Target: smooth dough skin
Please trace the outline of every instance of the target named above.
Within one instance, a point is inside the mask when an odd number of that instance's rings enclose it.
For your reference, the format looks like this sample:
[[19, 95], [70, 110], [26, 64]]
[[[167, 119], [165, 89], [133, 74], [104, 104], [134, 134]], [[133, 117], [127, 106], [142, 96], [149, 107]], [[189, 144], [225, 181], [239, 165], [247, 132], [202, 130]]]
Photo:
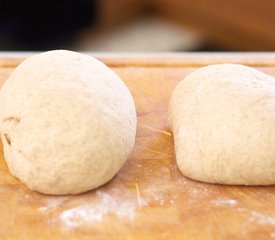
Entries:
[[93, 189], [109, 181], [120, 169], [126, 160], [134, 145], [136, 129], [136, 113], [133, 99], [128, 89], [119, 77], [101, 62], [89, 56], [74, 52], [62, 50], [55, 50], [32, 56], [19, 65], [4, 84], [0, 92], [0, 128], [4, 149], [4, 155], [11, 173], [17, 177], [31, 189], [48, 194], [76, 194]]
[[170, 124], [174, 137], [177, 164], [183, 174], [193, 179], [213, 183], [240, 185], [268, 185], [275, 184], [275, 78], [249, 67], [233, 64], [221, 64], [207, 66], [193, 72], [180, 82], [174, 91], [170, 100], [169, 113]]

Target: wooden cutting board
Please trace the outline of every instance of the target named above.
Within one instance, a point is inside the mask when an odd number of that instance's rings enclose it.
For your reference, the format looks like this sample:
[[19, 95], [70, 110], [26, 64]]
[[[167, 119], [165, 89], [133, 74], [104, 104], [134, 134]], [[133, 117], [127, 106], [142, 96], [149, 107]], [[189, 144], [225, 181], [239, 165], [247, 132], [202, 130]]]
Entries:
[[[178, 170], [176, 165], [173, 144], [173, 138], [168, 128], [167, 117], [167, 105], [172, 91], [178, 82], [187, 74], [201, 66], [213, 63], [233, 62], [246, 64], [275, 76], [275, 54], [169, 54], [165, 55], [95, 55], [112, 68], [125, 82], [134, 96], [138, 115], [138, 127], [136, 141], [134, 150], [127, 162], [117, 176], [107, 184], [93, 191], [75, 196], [47, 196], [29, 190], [19, 181], [10, 175], [4, 160], [1, 146], [0, 165], [0, 239], [101, 239], [270, 239], [275, 238], [275, 187], [245, 187], [216, 185], [202, 183], [185, 178]], [[25, 55], [11, 55], [1, 54], [0, 59], [0, 84], [4, 82], [16, 66], [24, 59]]]

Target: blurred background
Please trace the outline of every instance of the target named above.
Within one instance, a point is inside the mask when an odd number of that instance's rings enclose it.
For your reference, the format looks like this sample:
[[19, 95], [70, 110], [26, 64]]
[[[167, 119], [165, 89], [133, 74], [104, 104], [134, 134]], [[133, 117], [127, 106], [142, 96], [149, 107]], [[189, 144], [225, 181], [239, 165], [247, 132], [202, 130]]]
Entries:
[[275, 51], [275, 33], [274, 29], [275, 21], [275, 0], [269, 0], [184, 0], [24, 0], [0, 0], [0, 51], [41, 51], [55, 49], [68, 49], [80, 51], [127, 52], [200, 51]]

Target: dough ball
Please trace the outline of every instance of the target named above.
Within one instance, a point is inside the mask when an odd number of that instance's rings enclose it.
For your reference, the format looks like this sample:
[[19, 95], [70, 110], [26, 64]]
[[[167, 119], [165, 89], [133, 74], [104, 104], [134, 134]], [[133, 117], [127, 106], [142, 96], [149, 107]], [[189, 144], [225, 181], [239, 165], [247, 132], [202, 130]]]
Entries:
[[195, 71], [181, 81], [172, 94], [169, 111], [170, 124], [174, 137], [176, 156], [178, 167], [184, 175], [197, 180], [213, 183], [241, 185], [266, 185], [275, 184], [275, 78], [251, 68], [235, 64], [221, 64], [204, 67]]
[[122, 167], [133, 147], [136, 133], [136, 113], [133, 99], [129, 91], [120, 78], [105, 65], [92, 57], [74, 52], [62, 50], [55, 50], [32, 56], [19, 65], [4, 84], [0, 92], [0, 128], [4, 149], [4, 155], [11, 173], [17, 177], [31, 189], [48, 194], [76, 194], [93, 189], [109, 181]]

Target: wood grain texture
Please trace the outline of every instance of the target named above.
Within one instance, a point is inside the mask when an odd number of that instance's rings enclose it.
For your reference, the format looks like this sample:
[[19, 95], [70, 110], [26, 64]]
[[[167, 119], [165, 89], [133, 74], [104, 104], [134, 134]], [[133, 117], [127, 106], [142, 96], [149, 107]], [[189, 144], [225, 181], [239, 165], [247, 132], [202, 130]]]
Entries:
[[[176, 85], [185, 75], [194, 70], [199, 66], [215, 62], [239, 62], [250, 65], [254, 64], [258, 69], [275, 76], [275, 55], [267, 55], [266, 59], [253, 54], [225, 55], [212, 55], [206, 54], [190, 55], [135, 56], [98, 56], [114, 70], [125, 82], [134, 96], [138, 115], [138, 127], [136, 141], [134, 150], [127, 162], [117, 176], [107, 184], [93, 191], [75, 196], [63, 196], [57, 197], [43, 195], [29, 190], [20, 182], [10, 175], [4, 160], [1, 146], [0, 163], [0, 239], [142, 239], [271, 239], [275, 237], [275, 187], [248, 187], [226, 186], [202, 183], [185, 178], [178, 170], [175, 161], [173, 139], [167, 125], [167, 105], [172, 91]], [[0, 85], [4, 82], [14, 68], [24, 57], [18, 59], [14, 55], [11, 60], [3, 55], [0, 59]]]

